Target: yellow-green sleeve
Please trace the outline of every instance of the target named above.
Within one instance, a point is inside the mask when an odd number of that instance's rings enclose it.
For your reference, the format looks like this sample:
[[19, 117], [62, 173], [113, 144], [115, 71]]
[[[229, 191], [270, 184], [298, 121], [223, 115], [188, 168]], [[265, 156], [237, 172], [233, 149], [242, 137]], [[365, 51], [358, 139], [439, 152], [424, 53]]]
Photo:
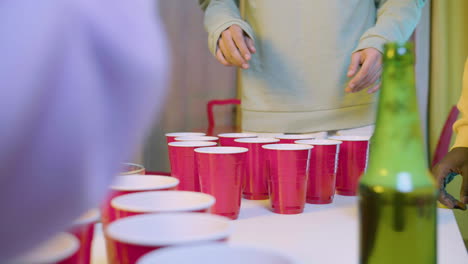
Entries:
[[465, 64], [463, 80], [463, 86], [462, 93], [457, 106], [460, 112], [460, 119], [456, 121], [453, 127], [454, 130], [457, 135], [455, 143], [453, 148], [458, 147], [468, 147], [468, 58]]
[[234, 24], [239, 25], [250, 38], [254, 39], [253, 31], [249, 24], [245, 21], [241, 17], [237, 0], [199, 0], [199, 5], [205, 12], [204, 22], [205, 28], [208, 33], [208, 45], [210, 50], [213, 55], [215, 55], [217, 48], [217, 43], [220, 36], [223, 31], [229, 27]]
[[378, 11], [376, 25], [365, 32], [363, 36], [360, 39], [358, 46], [355, 51], [361, 50], [367, 48], [375, 48], [382, 52], [383, 52], [383, 44], [390, 42], [404, 42], [408, 40], [418, 23], [426, 0], [375, 0], [376, 6]]

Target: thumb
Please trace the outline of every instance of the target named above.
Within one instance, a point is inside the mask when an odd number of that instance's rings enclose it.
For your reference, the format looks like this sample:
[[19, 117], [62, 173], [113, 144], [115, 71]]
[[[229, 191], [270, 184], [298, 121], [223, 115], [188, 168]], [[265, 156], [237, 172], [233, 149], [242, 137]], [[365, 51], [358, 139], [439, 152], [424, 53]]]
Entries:
[[349, 66], [347, 76], [350, 77], [354, 76], [356, 73], [359, 67], [361, 59], [361, 53], [363, 53], [359, 51], [352, 54], [351, 58], [351, 62]]

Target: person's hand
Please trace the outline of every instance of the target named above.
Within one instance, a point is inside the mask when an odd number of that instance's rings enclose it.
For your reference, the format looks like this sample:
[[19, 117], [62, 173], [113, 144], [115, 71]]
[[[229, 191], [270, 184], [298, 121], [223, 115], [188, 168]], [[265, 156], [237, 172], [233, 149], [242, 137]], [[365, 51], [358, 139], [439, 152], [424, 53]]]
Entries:
[[[439, 196], [439, 201], [446, 206], [451, 209], [455, 208], [457, 209], [466, 210], [466, 204], [468, 204], [468, 147], [458, 147], [453, 149], [434, 167], [432, 171], [435, 178], [436, 178], [440, 193]], [[460, 198], [461, 202], [457, 200], [451, 195], [447, 193], [444, 187], [444, 182], [450, 173], [460, 174], [463, 178], [462, 183], [460, 194]]]
[[347, 75], [349, 78], [353, 77], [349, 82], [345, 90], [347, 92], [357, 92], [372, 85], [374, 85], [368, 89], [367, 93], [373, 93], [379, 90], [380, 86], [380, 79], [382, 71], [382, 56], [381, 52], [374, 48], [367, 48], [353, 53], [351, 59], [351, 63], [349, 67]]
[[221, 63], [226, 66], [235, 66], [239, 67], [243, 69], [247, 69], [250, 67], [248, 62], [251, 58], [252, 54], [256, 52], [253, 40], [246, 35], [239, 25], [233, 25], [224, 31], [223, 31], [218, 41], [218, 47], [216, 53], [216, 59]]

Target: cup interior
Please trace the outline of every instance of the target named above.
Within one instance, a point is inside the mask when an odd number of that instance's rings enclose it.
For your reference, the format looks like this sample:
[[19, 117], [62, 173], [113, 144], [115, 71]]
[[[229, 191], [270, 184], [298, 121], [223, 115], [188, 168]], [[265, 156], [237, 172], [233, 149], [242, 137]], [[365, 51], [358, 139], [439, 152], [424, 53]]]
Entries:
[[164, 212], [182, 212], [197, 211], [207, 209], [215, 203], [215, 198], [208, 194], [198, 192], [182, 191], [165, 191], [163, 192], [144, 192], [128, 194], [114, 198], [111, 203], [112, 207], [120, 210], [139, 213]]
[[194, 136], [204, 136], [207, 134], [200, 132], [173, 132], [171, 133], [166, 133], [165, 136], [173, 137], [177, 137]]
[[302, 134], [285, 134], [283, 135], [276, 136], [276, 138], [281, 139], [290, 139], [294, 140], [295, 139], [299, 140], [304, 139], [312, 139], [316, 137], [312, 135]]
[[195, 152], [199, 153], [212, 154], [234, 154], [247, 152], [248, 150], [247, 148], [239, 147], [205, 147], [203, 148], [199, 148], [195, 149]]
[[203, 213], [166, 213], [164, 214], [145, 214], [127, 217], [118, 220], [110, 224], [107, 229], [107, 233], [110, 238], [126, 243], [137, 245], [154, 247], [163, 246], [182, 245], [184, 244], [205, 242], [226, 239], [232, 231], [232, 226], [229, 219], [221, 216]]
[[203, 147], [216, 146], [217, 144], [216, 142], [204, 141], [176, 141], [168, 144], [169, 146], [178, 147]]
[[24, 263], [33, 264], [57, 263], [66, 259], [70, 257], [78, 250], [80, 245], [78, 239], [72, 235], [67, 233], [59, 233], [59, 234], [41, 244], [37, 247], [22, 257], [9, 263], [12, 264], [26, 264]]
[[257, 135], [253, 133], [222, 133], [224, 134], [219, 134], [218, 137], [231, 138], [244, 138], [257, 137]]
[[186, 136], [182, 137], [176, 137], [175, 140], [178, 141], [214, 141], [218, 140], [218, 137], [210, 136]]
[[124, 163], [123, 166], [122, 171], [121, 169], [120, 175], [129, 175], [140, 174], [144, 174], [145, 169], [143, 165], [132, 163]]
[[167, 248], [151, 252], [141, 258], [137, 263], [138, 264], [162, 263], [171, 264], [190, 264], [194, 263], [215, 264], [221, 263], [226, 264], [293, 264], [298, 263], [291, 257], [274, 250], [236, 245], [226, 245], [218, 243], [210, 243], [205, 245], [193, 246], [188, 246]]
[[262, 146], [262, 148], [266, 149], [275, 150], [308, 150], [313, 148], [313, 146], [304, 144], [270, 144]]
[[353, 136], [348, 135], [344, 136], [333, 136], [328, 138], [332, 140], [345, 141], [369, 141], [371, 137], [372, 136]]
[[325, 139], [314, 139], [310, 140], [301, 140], [295, 141], [296, 144], [300, 144], [315, 145], [337, 145], [342, 144], [342, 141]]
[[240, 143], [275, 143], [280, 141], [279, 139], [273, 138], [268, 138], [264, 137], [266, 138], [242, 138], [236, 139], [233, 141]]
[[73, 226], [85, 225], [95, 223], [99, 221], [100, 219], [100, 213], [98, 209], [92, 209], [85, 213], [76, 220], [73, 222]]
[[165, 189], [172, 188], [177, 186], [180, 181], [176, 178], [168, 176], [146, 175], [125, 175], [115, 177], [113, 184], [109, 187], [113, 190], [122, 191], [143, 191], [152, 190]]

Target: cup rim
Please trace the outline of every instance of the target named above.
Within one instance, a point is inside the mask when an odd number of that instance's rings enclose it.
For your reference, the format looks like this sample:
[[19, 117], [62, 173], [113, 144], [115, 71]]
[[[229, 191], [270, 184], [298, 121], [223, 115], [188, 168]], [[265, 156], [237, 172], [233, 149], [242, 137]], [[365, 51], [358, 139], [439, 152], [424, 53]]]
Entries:
[[[176, 178], [171, 176], [149, 175], [120, 175], [115, 177], [114, 182], [110, 185], [110, 189], [117, 191], [142, 191], [157, 190], [171, 188], [176, 187], [180, 181]], [[126, 184], [115, 184], [118, 183], [119, 179]], [[136, 184], [135, 181], [140, 181], [139, 184]], [[161, 181], [168, 181], [166, 182], [159, 182]]]
[[[258, 256], [269, 256], [270, 258], [280, 259], [284, 261], [284, 263], [291, 264], [296, 264], [300, 262], [294, 257], [283, 252], [279, 252], [271, 248], [257, 246], [238, 244], [224, 244], [211, 242], [198, 245], [193, 245], [170, 247], [165, 248], [152, 251], [146, 254], [139, 259], [136, 264], [165, 263], [164, 260], [172, 259], [175, 256], [190, 256], [211, 255], [207, 252], [220, 252], [220, 260], [225, 256], [237, 256], [243, 254], [255, 253]], [[199, 260], [196, 256], [194, 260]]]
[[257, 144], [266, 143], [275, 143], [280, 141], [279, 139], [273, 138], [261, 137], [257, 137], [255, 138], [243, 138], [235, 139], [234, 141], [238, 143], [259, 143]]
[[172, 132], [164, 134], [166, 135], [164, 136], [168, 137], [174, 137], [191, 136], [205, 136], [206, 134], [207, 133], [199, 132]]
[[216, 146], [217, 144], [216, 142], [208, 141], [176, 141], [174, 142], [168, 143], [168, 146], [177, 147], [203, 147]]
[[128, 165], [138, 167], [138, 169], [130, 170], [132, 171], [123, 172], [119, 172], [119, 175], [133, 175], [140, 174], [145, 171], [145, 167], [143, 165], [135, 163], [127, 162], [122, 163], [125, 165]]
[[214, 136], [186, 136], [182, 137], [177, 137], [173, 140], [178, 141], [206, 141], [219, 140], [219, 138]]
[[313, 146], [304, 144], [285, 143], [283, 144], [273, 144], [263, 145], [262, 148], [270, 150], [289, 151], [304, 150], [308, 150], [313, 149]]
[[[215, 198], [211, 195], [199, 192], [185, 191], [153, 191], [149, 192], [145, 192], [133, 193], [119, 196], [111, 200], [111, 206], [116, 209], [119, 210], [136, 213], [144, 213], [181, 212], [196, 211], [210, 208], [216, 202]], [[184, 204], [175, 206], [168, 204], [174, 201], [174, 199], [178, 199], [180, 201], [192, 201], [196, 199], [202, 200], [197, 203], [191, 204]], [[165, 201], [169, 203], [160, 203]]]
[[281, 135], [274, 137], [279, 139], [283, 139], [296, 140], [294, 139], [301, 140], [310, 139], [314, 139], [317, 137], [315, 136], [304, 134], [283, 134], [285, 135]]
[[235, 154], [244, 153], [248, 151], [248, 149], [243, 147], [219, 146], [215, 146], [217, 147], [210, 147], [196, 148], [194, 151], [198, 153], [209, 154]]
[[99, 210], [95, 208], [90, 210], [89, 210], [83, 214], [77, 219], [72, 223], [72, 226], [77, 226], [86, 225], [94, 223], [97, 223], [100, 219], [101, 215]]
[[329, 139], [333, 140], [346, 141], [369, 141], [371, 137], [372, 136], [357, 136], [346, 135], [344, 136], [332, 136], [327, 139]]
[[310, 140], [301, 140], [295, 141], [295, 144], [299, 144], [316, 145], [339, 145], [343, 143], [343, 142], [338, 140], [324, 139], [312, 139]]
[[[136, 245], [153, 247], [164, 246], [172, 246], [220, 240], [228, 237], [232, 232], [233, 227], [230, 219], [218, 215], [203, 213], [187, 213], [154, 213], [131, 216], [119, 219], [109, 224], [106, 231], [107, 235], [112, 239], [125, 243]], [[167, 238], [160, 234], [156, 236], [150, 235], [157, 227], [161, 227], [162, 223], [171, 223], [171, 228], [178, 228], [176, 223], [183, 223], [186, 225], [197, 224], [197, 222], [205, 224], [209, 222], [212, 227], [216, 226], [218, 230], [214, 230], [206, 234], [186, 234], [178, 238], [172, 234], [167, 234]], [[146, 228], [151, 225], [154, 228]], [[140, 229], [137, 233], [135, 229]], [[165, 229], [167, 231], [168, 226], [166, 226]]]
[[250, 138], [257, 137], [257, 135], [252, 133], [222, 133], [217, 135], [219, 136], [217, 137], [228, 138]]
[[80, 246], [79, 240], [73, 235], [65, 232], [61, 232], [44, 242], [39, 245], [27, 254], [14, 261], [10, 264], [19, 264], [26, 263], [33, 264], [52, 263], [56, 263], [65, 260], [70, 257], [77, 252]]

